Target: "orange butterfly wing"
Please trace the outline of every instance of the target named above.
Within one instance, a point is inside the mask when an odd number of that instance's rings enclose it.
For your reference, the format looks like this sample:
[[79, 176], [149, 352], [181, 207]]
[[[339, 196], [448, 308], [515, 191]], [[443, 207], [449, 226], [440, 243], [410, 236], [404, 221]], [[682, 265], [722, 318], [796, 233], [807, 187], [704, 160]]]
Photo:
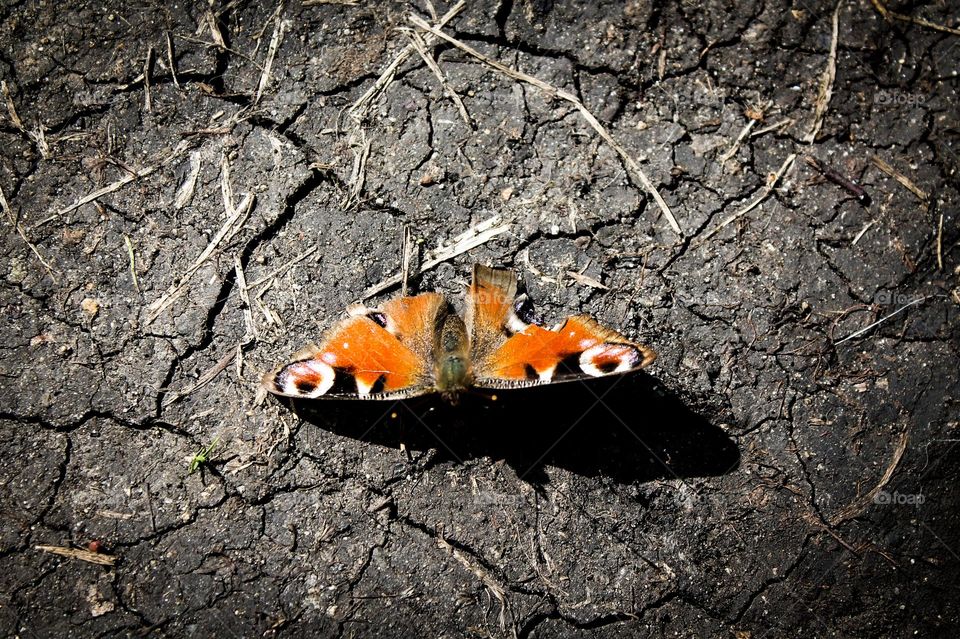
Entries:
[[532, 324], [526, 324], [517, 317], [512, 303], [516, 290], [516, 280], [511, 272], [477, 266], [474, 270], [474, 281], [468, 292], [468, 322], [474, 347], [474, 368], [475, 386], [498, 388], [520, 387], [624, 373], [645, 367], [654, 361], [656, 353], [650, 348], [630, 341], [615, 331], [604, 327], [588, 316], [572, 316], [556, 329], [551, 330]]
[[281, 366], [264, 377], [263, 386], [276, 395], [305, 398], [324, 398], [397, 399], [428, 393], [434, 390], [432, 357], [433, 321], [442, 304], [446, 303], [439, 294], [429, 293], [413, 297], [398, 298], [386, 303], [381, 311], [361, 308], [352, 311], [355, 315], [335, 325], [326, 335], [322, 343], [298, 353], [291, 362]]

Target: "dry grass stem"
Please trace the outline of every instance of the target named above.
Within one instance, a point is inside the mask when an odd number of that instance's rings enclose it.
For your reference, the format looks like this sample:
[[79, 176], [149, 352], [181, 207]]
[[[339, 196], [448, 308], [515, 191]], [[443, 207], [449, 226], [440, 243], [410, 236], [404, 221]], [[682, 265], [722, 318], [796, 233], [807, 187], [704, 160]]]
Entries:
[[282, 13], [283, 3], [281, 2], [278, 6], [274, 14], [276, 23], [274, 29], [268, 48], [267, 54], [254, 100], [254, 103], [259, 103], [264, 91], [268, 85], [273, 63], [279, 46], [282, 40], [284, 29], [284, 22], [282, 18]]
[[928, 28], [956, 35], [960, 35], [960, 29], [950, 27], [929, 21], [922, 18], [916, 18], [889, 10], [883, 3], [878, 0], [871, 0], [873, 5], [884, 18], [889, 20], [894, 19], [911, 23]]
[[908, 178], [878, 156], [875, 155], [870, 158], [872, 163], [883, 172], [896, 180], [903, 186], [912, 192], [922, 201], [926, 204], [929, 199], [929, 195]]
[[236, 281], [241, 299], [244, 305], [243, 312], [246, 329], [246, 334], [243, 340], [244, 345], [259, 338], [257, 327], [254, 320], [248, 291], [249, 291], [241, 261], [238, 255], [233, 258], [234, 260]]
[[169, 289], [159, 298], [148, 306], [149, 313], [145, 321], [145, 326], [151, 324], [162, 313], [179, 297], [185, 292], [190, 279], [215, 252], [220, 244], [231, 239], [243, 226], [253, 206], [254, 196], [248, 192], [244, 197], [240, 204], [208, 244], [204, 250]]
[[831, 31], [831, 43], [826, 67], [822, 76], [817, 98], [815, 103], [813, 120], [810, 128], [804, 138], [804, 142], [813, 143], [821, 130], [824, 118], [832, 96], [833, 85], [836, 77], [836, 64], [839, 27], [839, 14], [841, 3], [837, 2], [832, 16]]
[[[722, 165], [736, 154], [742, 143], [747, 137], [751, 137], [750, 132], [759, 120], [751, 117], [749, 122], [743, 128], [729, 150], [724, 155], [719, 158], [719, 163]], [[769, 100], [761, 107], [761, 111], [766, 112], [773, 104], [773, 100]]]
[[[381, 93], [389, 85], [400, 66], [416, 51], [411, 43], [402, 49], [384, 70], [376, 81], [348, 110], [349, 114], [355, 119], [361, 119], [371, 101]], [[437, 23], [436, 27], [441, 28], [461, 12], [465, 5], [465, 0], [461, 0], [448, 10]], [[430, 46], [436, 41], [436, 37], [431, 35], [424, 38], [425, 45]]]
[[99, 565], [112, 566], [116, 563], [116, 557], [112, 555], [68, 547], [44, 545], [38, 545], [33, 548], [39, 551], [79, 560]]
[[[501, 630], [507, 630], [507, 618], [511, 615], [509, 602], [506, 596], [507, 588], [497, 580], [481, 565], [453, 546], [439, 535], [436, 539], [437, 547], [450, 554], [468, 571], [478, 578], [491, 593], [501, 606], [499, 618]], [[516, 637], [515, 628], [511, 636]]]
[[208, 9], [204, 15], [205, 21], [211, 33], [214, 43], [222, 50], [227, 50], [227, 45], [217, 24], [217, 20], [212, 10]]
[[185, 181], [178, 190], [173, 204], [175, 209], [179, 209], [184, 207], [191, 201], [194, 194], [202, 163], [201, 153], [198, 149], [190, 153], [190, 171]]
[[938, 270], [943, 271], [943, 259], [942, 244], [943, 228], [944, 216], [941, 210], [939, 215], [939, 219], [936, 244], [937, 254]]
[[[500, 216], [496, 215], [469, 229], [456, 237], [451, 245], [442, 248], [426, 256], [421, 267], [410, 274], [422, 273], [444, 262], [469, 251], [508, 231], [512, 227], [510, 223], [499, 224], [501, 220]], [[402, 283], [402, 273], [397, 274], [369, 288], [363, 292], [360, 299], [367, 299]]]
[[234, 198], [232, 188], [231, 173], [229, 160], [226, 153], [221, 154], [221, 191], [224, 209], [226, 217], [230, 218], [235, 211], [234, 204]]
[[726, 152], [719, 158], [718, 163], [723, 164], [733, 157], [739, 149], [743, 140], [746, 139], [757, 122], [757, 120], [751, 119], [742, 130], [727, 152]]
[[904, 431], [899, 442], [894, 450], [892, 458], [879, 482], [868, 492], [855, 500], [828, 520], [831, 526], [836, 526], [863, 513], [873, 502], [878, 493], [887, 485], [901, 460], [907, 447], [908, 441], [908, 432]]
[[47, 159], [50, 153], [48, 145], [46, 141], [42, 123], [38, 120], [37, 129], [33, 131], [28, 130], [24, 125], [18, 114], [13, 100], [5, 81], [0, 81], [0, 88], [5, 98], [8, 114], [12, 123], [22, 133], [35, 144], [43, 159]]
[[152, 111], [152, 104], [150, 78], [150, 72], [153, 54], [153, 47], [149, 45], [145, 58], [143, 68], [144, 102], [144, 109], [147, 113]]
[[414, 31], [410, 31], [409, 36], [412, 44], [423, 60], [434, 74], [442, 88], [455, 104], [459, 112], [461, 117], [467, 126], [472, 128], [473, 124], [468, 112], [464, 104], [459, 96], [449, 84], [440, 68], [434, 59], [431, 53], [427, 50], [427, 46], [420, 34]]
[[166, 407], [193, 393], [207, 384], [228, 367], [234, 360], [239, 352], [237, 348], [230, 348], [227, 353], [210, 368], [201, 375], [194, 384], [183, 391], [177, 392], [164, 399], [162, 406]]
[[566, 275], [580, 284], [590, 287], [602, 290], [610, 290], [610, 288], [599, 281], [576, 271], [567, 270]]
[[35, 229], [105, 195], [117, 191], [125, 185], [137, 179], [145, 177], [153, 173], [166, 164], [177, 158], [185, 152], [189, 145], [186, 141], [182, 141], [171, 151], [162, 155], [154, 165], [141, 169], [126, 173], [116, 181], [106, 186], [78, 199], [73, 203], [42, 220], [32, 225], [31, 230]]
[[868, 222], [854, 238], [851, 243], [854, 247], [859, 241], [866, 233], [876, 222], [876, 220], [872, 220]]
[[577, 108], [583, 118], [621, 158], [628, 170], [639, 182], [655, 201], [676, 234], [682, 237], [682, 231], [670, 209], [650, 180], [626, 150], [618, 143], [612, 137], [589, 110], [573, 94], [553, 86], [535, 77], [511, 68], [484, 55], [462, 42], [448, 35], [439, 29], [428, 24], [417, 16], [412, 15], [408, 18], [415, 26], [446, 41], [464, 52], [510, 77], [537, 87], [548, 93], [568, 102]]
[[135, 289], [140, 294], [140, 289], [135, 268], [135, 257], [133, 245], [128, 235], [123, 234], [124, 239], [128, 255], [130, 272]]
[[750, 136], [752, 138], [758, 137], [769, 132], [784, 128], [794, 123], [796, 121], [792, 118], [786, 118], [784, 119], [753, 132]]
[[11, 121], [17, 129], [26, 134], [27, 132], [18, 114], [13, 100], [8, 87], [6, 81], [0, 81], [0, 90], [3, 94], [5, 99], [8, 115]]
[[256, 280], [248, 285], [248, 290], [257, 287], [281, 274], [295, 264], [303, 260], [316, 252], [319, 247], [315, 244], [314, 246], [305, 251], [282, 265], [267, 275]]
[[401, 296], [407, 296], [409, 275], [413, 251], [412, 232], [409, 226], [405, 225], [403, 231], [401, 250], [401, 257], [402, 261], [401, 266], [402, 281], [401, 292]]
[[916, 299], [902, 306], [893, 312], [857, 331], [848, 336], [834, 342], [835, 346], [860, 336], [890, 319], [907, 309], [929, 299], [925, 296]]
[[0, 208], [18, 234], [45, 269], [53, 282], [57, 284], [57, 279], [54, 274], [54, 270], [41, 254], [38, 249], [28, 238], [22, 224], [19, 222], [9, 206], [1, 187], [0, 189]]
[[745, 215], [755, 208], [767, 198], [796, 159], [797, 154], [791, 153], [784, 161], [767, 185], [762, 188], [760, 194], [746, 206], [729, 217], [712, 230], [708, 232], [698, 244], [703, 243], [724, 228], [741, 217]]
[[354, 159], [353, 168], [348, 183], [350, 187], [349, 193], [345, 196], [341, 202], [341, 207], [348, 210], [359, 202], [365, 180], [366, 170], [366, 164], [369, 157], [371, 142], [367, 139], [365, 130], [358, 128], [351, 137], [350, 146], [355, 149], [359, 147], [359, 152], [354, 152]]
[[169, 31], [165, 32], [165, 36], [167, 47], [167, 60], [173, 82], [175, 86], [178, 90], [182, 90], [178, 78], [174, 59], [172, 38]]

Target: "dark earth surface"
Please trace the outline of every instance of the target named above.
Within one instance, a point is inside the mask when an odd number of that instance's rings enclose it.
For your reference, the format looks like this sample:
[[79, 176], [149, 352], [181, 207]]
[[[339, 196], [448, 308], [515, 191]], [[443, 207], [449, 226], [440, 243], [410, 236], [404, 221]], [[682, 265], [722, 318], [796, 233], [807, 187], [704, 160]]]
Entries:
[[[384, 90], [351, 109], [410, 41], [412, 13], [432, 22], [427, 5], [215, 2], [209, 5], [47, 2], [6, 2], [0, 12], [0, 185], [6, 202], [0, 246], [2, 333], [0, 337], [0, 635], [21, 637], [112, 636], [602, 637], [957, 636], [960, 565], [958, 359], [959, 35], [955, 4], [934, 2], [889, 7], [929, 25], [883, 14], [869, 2], [841, 3], [832, 66], [832, 3], [569, 3], [538, 0], [468, 5], [443, 29], [483, 54], [575, 95], [647, 173], [678, 219], [680, 236], [626, 165], [568, 100], [509, 77], [449, 44], [427, 44], [449, 88], [463, 100], [470, 124], [419, 53], [405, 58]], [[413, 289], [459, 295], [475, 261], [517, 270], [546, 323], [584, 311], [661, 353], [646, 375], [511, 393], [497, 401], [471, 396], [455, 408], [432, 401], [286, 404], [257, 390], [261, 375], [318, 335], [369, 288], [399, 273], [404, 226], [415, 242]], [[421, 272], [425, 259], [490, 218], [510, 230]], [[864, 185], [870, 205], [803, 162], [807, 155]], [[112, 567], [38, 548], [92, 549]], [[818, 117], [820, 83], [833, 65], [832, 95]], [[124, 178], [130, 181], [75, 208], [69, 205]], [[181, 283], [163, 309], [156, 302]]]

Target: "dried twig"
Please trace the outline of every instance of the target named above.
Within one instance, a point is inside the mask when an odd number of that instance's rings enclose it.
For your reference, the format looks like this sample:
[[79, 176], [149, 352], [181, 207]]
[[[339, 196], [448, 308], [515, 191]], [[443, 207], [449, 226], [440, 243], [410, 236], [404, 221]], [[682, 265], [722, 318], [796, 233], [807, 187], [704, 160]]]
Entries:
[[804, 142], [813, 143], [821, 129], [823, 122], [832, 94], [832, 90], [836, 75], [836, 64], [838, 37], [839, 14], [841, 3], [837, 1], [832, 17], [832, 28], [831, 43], [826, 68], [822, 76], [814, 110], [814, 117], [810, 128], [804, 138]]
[[855, 180], [847, 177], [835, 169], [827, 166], [811, 155], [805, 155], [803, 160], [827, 180], [839, 186], [849, 193], [855, 196], [858, 202], [862, 205], [866, 207], [870, 206], [872, 200], [870, 196], [864, 188]]
[[912, 192], [923, 202], [927, 203], [929, 199], [929, 195], [903, 174], [898, 171], [884, 160], [874, 154], [870, 159], [874, 165], [889, 176], [894, 178], [903, 186]]
[[40, 221], [32, 225], [31, 230], [35, 229], [74, 210], [107, 194], [117, 191], [125, 185], [137, 179], [148, 176], [178, 157], [188, 149], [190, 144], [182, 140], [173, 150], [161, 156], [154, 165], [141, 169], [126, 173], [116, 181], [106, 186], [78, 199], [72, 204], [54, 213]]
[[276, 21], [275, 27], [269, 45], [261, 76], [255, 96], [254, 103], [259, 102], [268, 83], [274, 59], [279, 46], [282, 40], [284, 29], [284, 22], [282, 15], [283, 3], [281, 2], [278, 6], [274, 14]]
[[902, 312], [908, 308], [918, 304], [927, 300], [929, 298], [925, 296], [916, 299], [899, 308], [892, 313], [845, 337], [835, 342], [834, 345], [838, 345], [842, 343], [860, 336]]
[[414, 31], [410, 31], [409, 35], [411, 42], [421, 57], [433, 73], [441, 86], [455, 104], [462, 118], [468, 127], [473, 127], [472, 121], [466, 108], [460, 97], [447, 81], [442, 71], [433, 57], [431, 53], [427, 50], [427, 46], [420, 34]]
[[[368, 104], [389, 85], [401, 64], [416, 51], [415, 47], [411, 44], [403, 48], [383, 71], [377, 80], [348, 110], [349, 114], [356, 119], [362, 118]], [[438, 21], [436, 26], [441, 28], [461, 12], [465, 5], [465, 0], [460, 0], [444, 14], [442, 18]], [[424, 38], [424, 42], [429, 46], [436, 42], [436, 37], [430, 35]]]
[[51, 266], [43, 257], [37, 248], [28, 238], [22, 224], [17, 219], [10, 208], [1, 187], [0, 190], [0, 207], [8, 220], [45, 269], [53, 282], [58, 283]]
[[254, 201], [254, 196], [248, 193], [203, 251], [173, 285], [168, 289], [166, 293], [148, 306], [149, 313], [145, 321], [145, 325], [149, 325], [181, 295], [185, 292], [189, 280], [212, 255], [221, 243], [230, 239], [242, 228], [252, 208]]
[[682, 236], [682, 231], [670, 209], [650, 180], [635, 161], [620, 144], [615, 141], [609, 133], [577, 97], [566, 91], [555, 87], [535, 77], [511, 68], [484, 55], [459, 40], [428, 24], [418, 16], [412, 15], [408, 19], [416, 26], [448, 42], [466, 53], [506, 75], [515, 79], [535, 86], [570, 103], [580, 112], [581, 116], [621, 158], [628, 170], [640, 183], [647, 192], [655, 201], [676, 234]]
[[[410, 274], [422, 273], [433, 268], [439, 264], [455, 257], [481, 245], [500, 234], [507, 232], [510, 228], [510, 223], [499, 224], [501, 216], [493, 216], [456, 237], [451, 245], [438, 250], [426, 257], [421, 267]], [[402, 283], [402, 273], [397, 274], [369, 288], [363, 292], [360, 299], [367, 299], [397, 285]]]
[[728, 225], [745, 215], [767, 198], [779, 182], [782, 177], [796, 159], [797, 154], [790, 153], [777, 171], [768, 182], [766, 186], [762, 188], [760, 194], [746, 206], [729, 217], [705, 235], [700, 243], [704, 242]]
[[34, 547], [36, 550], [100, 565], [113, 566], [116, 562], [116, 557], [113, 555], [68, 547], [44, 545], [38, 545]]
[[922, 18], [916, 18], [895, 12], [887, 9], [885, 5], [878, 0], [871, 0], [873, 5], [882, 16], [888, 20], [892, 18], [951, 34], [956, 35], [960, 35], [960, 29], [950, 27], [929, 21]]
[[836, 526], [850, 519], [857, 517], [869, 507], [877, 495], [890, 480], [905, 452], [908, 442], [908, 432], [904, 431], [898, 444], [894, 451], [892, 458], [879, 482], [867, 493], [859, 497], [828, 520], [831, 526]]

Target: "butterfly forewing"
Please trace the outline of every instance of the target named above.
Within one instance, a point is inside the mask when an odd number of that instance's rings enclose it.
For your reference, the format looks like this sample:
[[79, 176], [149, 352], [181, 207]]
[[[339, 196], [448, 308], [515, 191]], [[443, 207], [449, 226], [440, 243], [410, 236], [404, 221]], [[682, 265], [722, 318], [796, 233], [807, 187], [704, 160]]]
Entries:
[[618, 333], [602, 326], [588, 316], [574, 316], [552, 331], [536, 325], [530, 325], [522, 331], [504, 340], [500, 346], [476, 366], [476, 385], [482, 387], [517, 387], [559, 382], [624, 373], [646, 367], [656, 358], [655, 353], [647, 347], [631, 342]]
[[279, 395], [309, 398], [333, 397], [338, 398], [385, 399], [423, 394], [432, 391], [431, 370], [427, 361], [408, 347], [396, 336], [368, 316], [359, 316], [346, 319], [331, 329], [322, 343], [307, 358], [297, 358], [268, 375], [264, 381], [266, 388]]

